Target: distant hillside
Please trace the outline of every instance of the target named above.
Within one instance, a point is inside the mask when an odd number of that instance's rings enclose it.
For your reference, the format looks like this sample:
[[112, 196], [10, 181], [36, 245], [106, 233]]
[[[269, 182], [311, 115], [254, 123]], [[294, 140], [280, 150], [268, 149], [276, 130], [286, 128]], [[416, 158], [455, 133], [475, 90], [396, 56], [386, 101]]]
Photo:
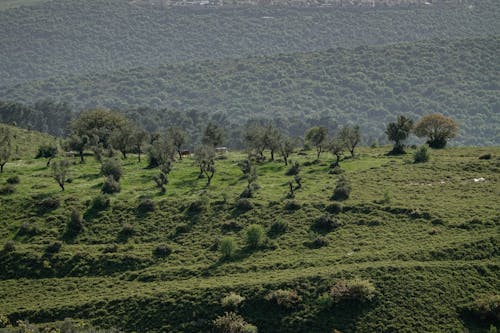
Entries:
[[[308, 126], [331, 123], [343, 124], [351, 122], [360, 124], [368, 142], [384, 137], [383, 132], [386, 123], [394, 120], [397, 114], [404, 114], [416, 119], [425, 114], [439, 112], [456, 118], [461, 126], [459, 137], [454, 140], [454, 144], [500, 144], [498, 129], [500, 125], [500, 60], [498, 56], [500, 37], [452, 41], [438, 41], [377, 47], [360, 47], [353, 50], [341, 49], [305, 54], [287, 54], [271, 57], [256, 57], [245, 59], [211, 61], [162, 66], [154, 69], [139, 68], [98, 75], [76, 76], [31, 83], [0, 91], [0, 99], [30, 102], [43, 98], [68, 101], [78, 109], [103, 106], [126, 110], [143, 106], [148, 107], [135, 111], [127, 111], [130, 117], [140, 122], [151, 131], [175, 123], [187, 127], [206, 122], [209, 117], [215, 117], [216, 121], [226, 123], [228, 127], [240, 126], [252, 118], [268, 118], [293, 135], [302, 135]], [[57, 122], [55, 113], [52, 118]]]
[[[380, 44], [436, 38], [446, 39], [484, 36], [492, 34], [500, 34], [500, 7], [496, 0], [483, 0], [460, 4], [444, 3], [409, 7], [381, 8], [294, 7], [290, 6], [272, 7], [265, 6], [208, 8], [196, 7], [161, 7], [120, 0], [54, 0], [0, 11], [0, 87], [37, 79], [65, 75], [69, 73], [90, 73], [142, 66], [152, 66], [183, 61], [322, 50], [335, 47], [351, 48], [369, 44]], [[28, 4], [36, 1], [24, 1]]]

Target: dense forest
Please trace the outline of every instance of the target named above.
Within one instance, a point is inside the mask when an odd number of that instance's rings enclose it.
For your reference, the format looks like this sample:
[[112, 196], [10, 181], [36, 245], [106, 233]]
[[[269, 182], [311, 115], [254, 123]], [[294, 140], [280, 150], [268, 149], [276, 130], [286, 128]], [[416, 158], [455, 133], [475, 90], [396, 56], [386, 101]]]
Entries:
[[242, 56], [314, 51], [337, 47], [351, 48], [363, 45], [382, 44], [436, 38], [444, 39], [474, 37], [500, 33], [499, 8], [496, 0], [484, 0], [462, 3], [446, 3], [438, 2], [431, 5], [379, 8], [295, 7], [291, 6], [271, 7], [256, 7], [188, 8], [149, 6], [136, 2], [117, 0], [92, 0], [88, 1], [68, 0], [55, 0], [0, 11], [0, 87], [42, 78], [61, 77], [69, 73], [77, 74], [102, 72], [141, 66], [155, 66], [168, 63]]
[[[42, 117], [38, 126], [28, 112], [19, 112], [14, 110], [25, 107], [8, 103], [0, 104], [0, 120], [26, 126], [27, 117], [35, 128], [60, 135], [71, 117], [70, 104], [76, 111], [101, 106], [118, 109], [151, 132], [172, 125], [180, 125], [194, 134], [209, 118], [224, 126], [235, 140], [242, 124], [251, 119], [272, 119], [275, 125], [293, 136], [301, 136], [308, 127], [321, 124], [334, 130], [337, 124], [360, 124], [367, 144], [383, 139], [385, 124], [403, 113], [414, 119], [426, 114], [438, 112], [454, 117], [460, 123], [460, 132], [454, 144], [483, 145], [499, 144], [500, 104], [499, 87], [500, 59], [498, 55], [500, 37], [490, 37], [452, 41], [430, 41], [388, 46], [359, 47], [355, 49], [334, 49], [321, 52], [186, 63], [175, 65], [165, 65], [152, 69], [138, 68], [110, 73], [50, 79], [0, 90], [0, 99], [30, 103], [41, 100], [46, 100], [28, 108]], [[51, 103], [67, 115], [58, 119], [53, 112], [43, 116]], [[47, 102], [47, 98], [67, 104]], [[229, 143], [238, 147], [238, 141]]]

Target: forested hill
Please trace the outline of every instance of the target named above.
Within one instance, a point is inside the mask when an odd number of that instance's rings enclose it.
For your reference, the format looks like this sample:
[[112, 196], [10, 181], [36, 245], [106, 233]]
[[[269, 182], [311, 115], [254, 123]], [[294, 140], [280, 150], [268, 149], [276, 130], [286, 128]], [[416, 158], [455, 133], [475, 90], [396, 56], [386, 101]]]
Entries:
[[342, 9], [334, 7], [268, 7], [264, 6], [209, 8], [191, 7], [187, 8], [150, 6], [124, 0], [56, 0], [25, 6], [0, 11], [0, 86], [6, 86], [31, 80], [64, 75], [71, 73], [80, 74], [106, 71], [141, 66], [156, 66], [162, 64], [184, 61], [297, 52], [306, 52], [338, 47], [350, 48], [358, 46], [438, 38], [442, 39], [476, 37], [500, 33], [500, 7], [497, 0], [482, 0], [459, 4], [441, 3], [411, 7]]
[[[20, 85], [14, 88], [0, 90], [0, 100], [31, 102], [51, 97], [54, 101], [69, 101], [77, 110], [99, 106], [115, 108], [123, 111], [138, 107], [147, 107], [137, 111], [129, 111], [129, 115], [151, 131], [179, 122], [183, 127], [198, 126], [200, 122], [206, 123], [208, 116], [217, 117], [217, 121], [240, 125], [250, 118], [269, 118], [292, 135], [302, 135], [307, 127], [335, 120], [338, 124], [355, 123], [360, 124], [368, 142], [384, 136], [385, 125], [401, 113], [415, 119], [425, 114], [439, 112], [455, 118], [460, 124], [460, 133], [454, 144], [481, 145], [500, 144], [498, 129], [500, 125], [500, 58], [497, 53], [500, 48], [500, 36], [468, 40], [421, 42], [389, 46], [359, 47], [354, 50], [340, 49], [304, 54], [286, 54], [270, 57], [258, 57], [187, 63], [175, 65], [166, 65], [153, 69], [138, 68], [97, 75], [76, 76]], [[17, 113], [6, 110], [0, 116], [5, 121], [17, 121], [21, 126], [24, 119], [6, 118]]]

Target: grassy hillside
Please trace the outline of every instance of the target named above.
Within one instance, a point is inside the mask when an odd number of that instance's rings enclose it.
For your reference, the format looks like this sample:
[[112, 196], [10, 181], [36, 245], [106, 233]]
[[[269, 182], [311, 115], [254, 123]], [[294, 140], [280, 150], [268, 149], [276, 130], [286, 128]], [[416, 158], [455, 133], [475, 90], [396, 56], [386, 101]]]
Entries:
[[0, 127], [8, 128], [12, 136], [12, 155], [11, 159], [16, 160], [33, 159], [37, 154], [39, 145], [51, 143], [57, 143], [57, 139], [54, 137], [45, 133], [42, 133], [5, 124], [0, 123]]
[[345, 9], [325, 7], [256, 7], [188, 8], [170, 7], [163, 9], [158, 6], [143, 5], [135, 1], [111, 0], [54, 0], [7, 10], [0, 11], [0, 86], [6, 86], [35, 79], [66, 75], [70, 73], [90, 73], [195, 60], [321, 50], [334, 47], [353, 47], [369, 44], [381, 44], [435, 38], [447, 39], [483, 36], [500, 33], [499, 7], [495, 0], [482, 0], [464, 4], [438, 3], [431, 5], [413, 7]]
[[[236, 163], [246, 156], [235, 151], [216, 161], [217, 171], [211, 186], [205, 187], [206, 179], [197, 179], [198, 169], [190, 158], [175, 162], [166, 194], [160, 196], [151, 178], [159, 171], [147, 168], [132, 156], [121, 162], [124, 169], [121, 192], [110, 197], [110, 207], [97, 209], [94, 203], [104, 178], [99, 174], [100, 165], [88, 157], [86, 164], [72, 164], [66, 191], [59, 191], [43, 161], [28, 159], [7, 165], [0, 183], [16, 174], [21, 179], [14, 194], [0, 196], [0, 243], [14, 240], [15, 251], [0, 253], [0, 312], [13, 321], [24, 318], [43, 326], [70, 317], [83, 319], [104, 327], [114, 326], [128, 331], [173, 332], [209, 332], [212, 328], [212, 320], [226, 311], [219, 300], [232, 291], [246, 298], [237, 311], [262, 332], [331, 332], [334, 328], [344, 332], [464, 332], [485, 332], [491, 323], [467, 312], [468, 306], [477, 297], [497, 293], [500, 287], [499, 262], [499, 217], [498, 186], [500, 172], [499, 148], [451, 148], [433, 152], [429, 163], [413, 164], [411, 156], [387, 157], [385, 148], [361, 149], [358, 158], [342, 160], [341, 165], [352, 187], [350, 198], [340, 204], [330, 199], [339, 176], [328, 172], [332, 157], [324, 153], [319, 163], [309, 163], [315, 158], [312, 151], [293, 155], [292, 159], [301, 163], [302, 188], [297, 190], [293, 199], [287, 198], [289, 176], [285, 175], [287, 169], [281, 161], [261, 163], [257, 168], [259, 188], [246, 211], [237, 200], [247, 183]], [[348, 300], [328, 306], [317, 299], [340, 279], [356, 278], [371, 280], [377, 290], [372, 301]], [[276, 289], [294, 289], [301, 299], [288, 309], [265, 299], [268, 294]], [[252, 224], [260, 224], [265, 230], [267, 239], [260, 248], [253, 250], [245, 246], [245, 230]], [[76, 208], [83, 216], [83, 231], [73, 237], [68, 236], [67, 225], [72, 207]], [[226, 236], [234, 237], [239, 247], [233, 259], [221, 261], [220, 240]], [[155, 254], [158, 246], [169, 246], [173, 252], [164, 258]], [[322, 217], [334, 222], [332, 230], [322, 229], [318, 222]], [[148, 211], [138, 208], [147, 198], [155, 204]], [[57, 241], [62, 241], [61, 249], [51, 253], [49, 248]], [[477, 159], [486, 152], [493, 154], [490, 160]]]
[[[0, 89], [0, 99], [28, 102], [43, 98], [67, 101], [79, 108], [106, 106], [125, 111], [130, 108], [142, 106], [150, 107], [126, 112], [150, 130], [173, 124], [196, 128], [212, 117], [236, 132], [250, 118], [269, 118], [295, 136], [301, 136], [309, 126], [336, 122], [341, 125], [351, 122], [361, 125], [366, 140], [370, 143], [384, 137], [385, 125], [401, 113], [417, 119], [426, 114], [438, 112], [454, 117], [460, 123], [460, 133], [454, 144], [490, 145], [500, 143], [498, 128], [500, 124], [499, 59], [500, 37], [476, 39], [424, 42], [378, 47], [359, 47], [354, 50], [340, 49], [304, 54], [287, 54], [276, 56], [167, 65], [152, 69], [138, 68], [111, 73], [55, 79], [17, 86], [11, 89]], [[2, 118], [9, 119], [20, 113], [2, 114]], [[61, 121], [60, 128], [66, 126]]]

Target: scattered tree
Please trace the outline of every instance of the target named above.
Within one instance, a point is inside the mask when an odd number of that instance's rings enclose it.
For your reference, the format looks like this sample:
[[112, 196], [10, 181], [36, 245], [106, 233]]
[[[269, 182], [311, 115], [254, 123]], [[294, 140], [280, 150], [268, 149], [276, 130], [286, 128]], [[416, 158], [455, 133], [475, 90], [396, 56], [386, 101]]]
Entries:
[[11, 156], [12, 152], [12, 136], [10, 132], [9, 128], [3, 126], [1, 127], [0, 128], [0, 173], [2, 173], [5, 165], [9, 160]]
[[47, 161], [46, 166], [49, 167], [50, 165], [51, 160], [57, 156], [58, 150], [57, 146], [53, 144], [44, 144], [39, 147], [38, 152], [35, 158], [47, 158]]
[[278, 129], [271, 125], [268, 125], [265, 130], [264, 141], [265, 146], [270, 150], [271, 157], [271, 161], [274, 161], [274, 156], [275, 152], [279, 150], [283, 139], [281, 133]]
[[160, 190], [161, 194], [164, 194], [166, 191], [165, 186], [168, 185], [168, 176], [172, 169], [172, 162], [169, 160], [159, 166], [160, 171], [158, 175], [154, 176], [154, 180], [157, 186]]
[[145, 131], [137, 128], [133, 134], [133, 146], [138, 156], [138, 162], [141, 162], [141, 155], [143, 150], [142, 149], [148, 137], [148, 133]]
[[168, 129], [167, 135], [168, 139], [172, 144], [177, 152], [180, 160], [181, 159], [182, 161], [182, 152], [181, 150], [184, 144], [186, 143], [187, 139], [187, 133], [182, 128], [178, 127], [172, 127]]
[[351, 157], [355, 157], [355, 149], [360, 142], [361, 140], [360, 127], [357, 125], [353, 126], [347, 125], [341, 128], [339, 135], [339, 139], [344, 142], [346, 150], [347, 149], [351, 153]]
[[65, 145], [65, 150], [70, 151], [75, 151], [79, 153], [80, 158], [80, 162], [83, 163], [85, 162], [84, 157], [84, 150], [89, 146], [90, 142], [90, 138], [86, 135], [72, 135], [66, 140]]
[[341, 137], [340, 136], [332, 139], [329, 144], [329, 148], [331, 153], [336, 157], [336, 161], [333, 163], [332, 167], [335, 167], [340, 166], [340, 159], [343, 153], [346, 146], [345, 141], [341, 139]]
[[328, 132], [327, 128], [320, 126], [316, 127], [313, 127], [309, 129], [306, 133], [305, 139], [309, 142], [316, 148], [317, 154], [316, 158], [318, 161], [326, 143]]
[[432, 148], [444, 148], [446, 145], [448, 140], [455, 137], [458, 132], [458, 125], [456, 121], [451, 118], [445, 116], [441, 114], [431, 114], [421, 118], [416, 125], [414, 130], [415, 134], [419, 137], [427, 137], [427, 144]]
[[101, 174], [104, 176], [111, 176], [115, 179], [113, 180], [119, 181], [122, 176], [123, 172], [121, 164], [119, 160], [115, 158], [111, 158], [104, 162], [101, 167]]
[[69, 169], [70, 164], [69, 161], [65, 160], [62, 160], [52, 163], [52, 175], [55, 181], [57, 182], [63, 192], [66, 188], [64, 187]]
[[209, 186], [214, 175], [216, 170], [214, 161], [215, 157], [215, 152], [214, 148], [210, 146], [205, 145], [203, 146], [199, 146], [195, 151], [195, 159], [200, 169], [199, 178], [206, 176], [207, 178], [207, 187]]
[[387, 135], [389, 140], [394, 142], [394, 146], [391, 152], [393, 154], [405, 154], [404, 147], [404, 142], [409, 136], [413, 127], [413, 121], [405, 116], [399, 115], [396, 122], [389, 123], [385, 131]]
[[222, 128], [215, 124], [211, 122], [209, 122], [205, 130], [203, 135], [202, 142], [205, 145], [211, 146], [215, 148], [215, 147], [220, 145], [224, 142], [224, 138], [225, 136], [223, 128]]
[[288, 159], [290, 155], [291, 154], [292, 154], [296, 146], [295, 140], [292, 139], [288, 137], [284, 137], [281, 141], [280, 143], [279, 152], [280, 154], [283, 158], [285, 165], [288, 165]]
[[127, 120], [122, 122], [120, 126], [115, 128], [111, 133], [109, 140], [110, 145], [121, 152], [124, 159], [127, 159], [127, 153], [131, 150], [135, 143], [135, 136], [136, 130], [135, 126], [129, 121]]

